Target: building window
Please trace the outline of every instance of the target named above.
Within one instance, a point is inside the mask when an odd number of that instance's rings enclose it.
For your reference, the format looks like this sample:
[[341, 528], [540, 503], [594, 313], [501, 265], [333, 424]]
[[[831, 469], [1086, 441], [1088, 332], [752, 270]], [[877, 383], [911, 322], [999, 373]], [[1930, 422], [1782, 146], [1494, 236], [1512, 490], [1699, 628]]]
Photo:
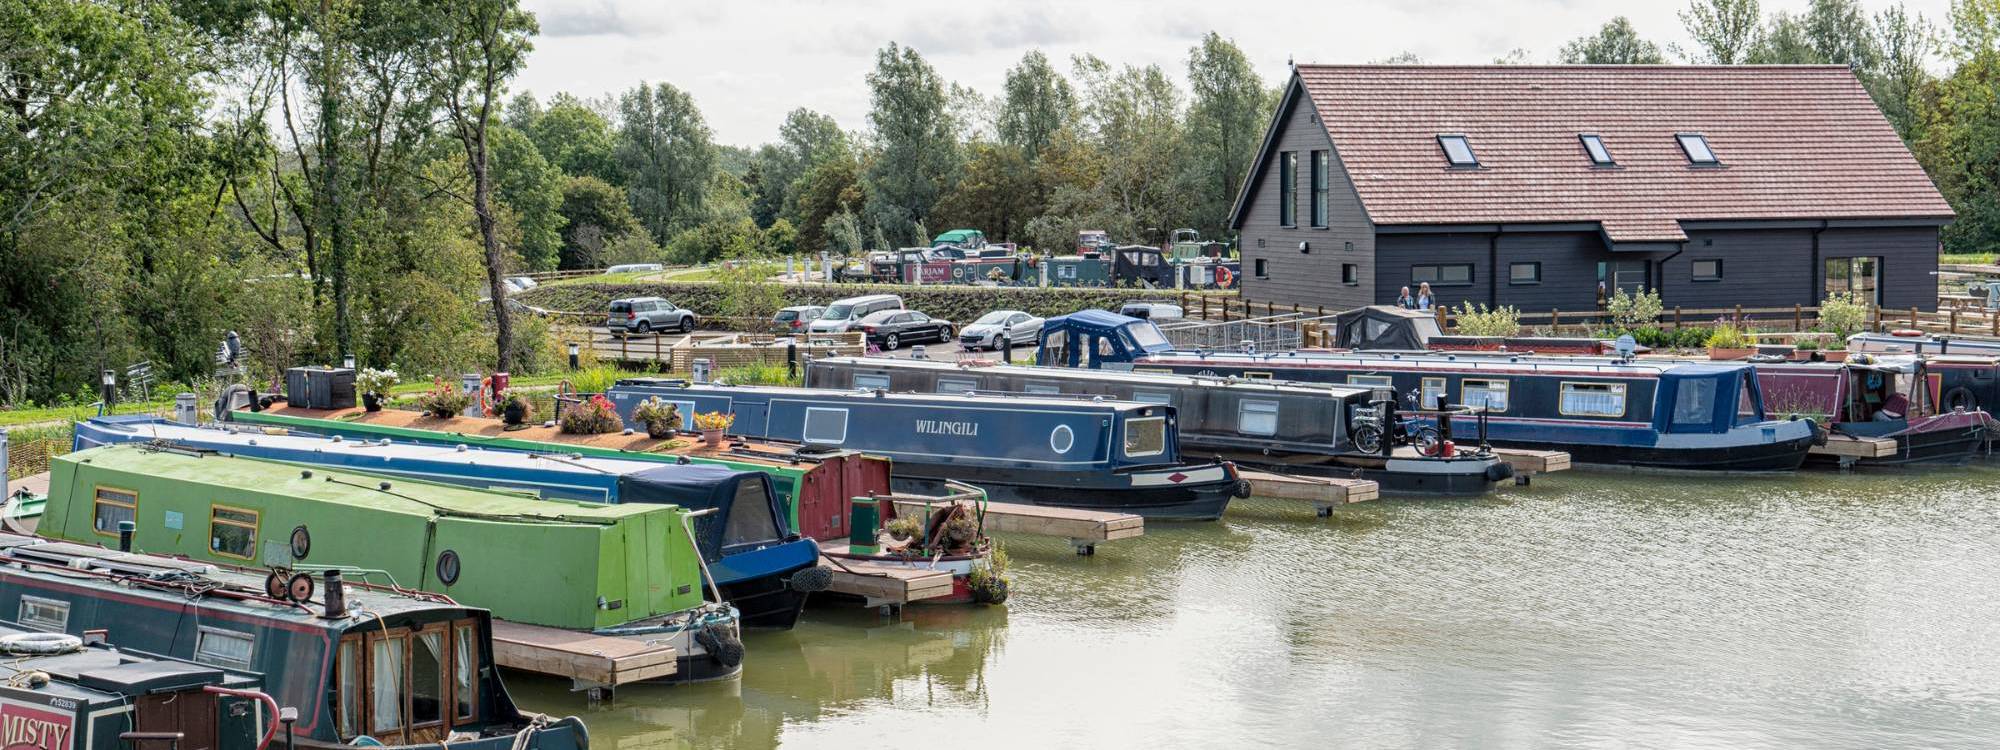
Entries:
[[255, 635], [206, 626], [201, 626], [198, 631], [193, 661], [207, 664], [245, 669], [252, 667]]
[[136, 492], [114, 488], [98, 487], [95, 492], [93, 515], [94, 530], [97, 534], [114, 536], [118, 534], [120, 522], [136, 522]]
[[1539, 284], [1541, 280], [1541, 262], [1514, 262], [1509, 265], [1509, 283], [1513, 285], [1526, 285]]
[[1259, 258], [1254, 260], [1253, 264], [1254, 274], [1256, 278], [1268, 278], [1268, 274], [1267, 259]]
[[257, 540], [260, 515], [258, 511], [221, 506], [211, 506], [210, 548], [215, 554], [245, 560], [253, 559]]
[[1593, 134], [1583, 134], [1579, 136], [1589, 158], [1594, 166], [1613, 166], [1614, 162], [1600, 136]]
[[23, 595], [21, 599], [18, 614], [18, 622], [22, 625], [35, 630], [60, 633], [66, 630], [70, 607], [69, 602], [33, 596]]
[[1829, 258], [1824, 261], [1824, 287], [1826, 295], [1851, 294], [1856, 302], [1881, 306], [1880, 276], [1881, 272], [1881, 257], [1854, 257], [1849, 258]]
[[1447, 379], [1442, 377], [1426, 377], [1421, 380], [1419, 409], [1433, 409], [1441, 407], [1447, 393]]
[[1342, 264], [1342, 284], [1351, 286], [1358, 285], [1358, 264]]
[[1281, 152], [1280, 165], [1280, 224], [1287, 227], [1296, 226], [1296, 152]]
[[1465, 286], [1473, 284], [1473, 264], [1441, 264], [1437, 265], [1411, 265], [1411, 284], [1429, 283], [1434, 286]]
[[1719, 164], [1717, 158], [1703, 135], [1691, 133], [1681, 133], [1676, 136], [1679, 143], [1690, 162], [1696, 165], [1714, 165]]
[[1324, 228], [1328, 225], [1329, 161], [1329, 151], [1311, 151], [1311, 226]]
[[1449, 165], [1455, 167], [1478, 167], [1479, 164], [1470, 146], [1467, 137], [1463, 135], [1439, 135], [1437, 139], [1447, 158]]
[[1565, 383], [1560, 386], [1559, 413], [1569, 416], [1624, 417], [1626, 409], [1626, 385], [1607, 383]]
[[1461, 388], [1464, 406], [1481, 409], [1490, 412], [1505, 412], [1508, 408], [1509, 382], [1505, 380], [1487, 380], [1467, 379], [1462, 381]]
[[1702, 282], [1710, 282], [1721, 281], [1723, 277], [1722, 265], [1723, 261], [1719, 259], [1701, 259], [1691, 261], [1691, 277], [1693, 281]]

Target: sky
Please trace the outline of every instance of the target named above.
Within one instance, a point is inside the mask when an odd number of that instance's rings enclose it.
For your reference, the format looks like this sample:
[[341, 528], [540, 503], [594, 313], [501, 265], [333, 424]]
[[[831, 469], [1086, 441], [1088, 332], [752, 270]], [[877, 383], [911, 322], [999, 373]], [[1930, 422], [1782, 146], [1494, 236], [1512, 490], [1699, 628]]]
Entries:
[[[1154, 0], [1012, 0], [524, 0], [542, 25], [532, 56], [512, 88], [545, 98], [561, 90], [590, 99], [629, 89], [641, 81], [669, 82], [693, 95], [719, 143], [749, 147], [773, 140], [787, 112], [801, 106], [831, 115], [847, 130], [865, 129], [869, 100], [865, 80], [877, 50], [892, 41], [917, 49], [945, 78], [996, 97], [1007, 72], [1029, 49], [1041, 49], [1067, 73], [1070, 56], [1090, 52], [1115, 65], [1159, 64], [1184, 85], [1187, 54], [1207, 31], [1216, 31], [1242, 48], [1268, 86], [1286, 79], [1288, 59], [1304, 63], [1364, 63], [1409, 51], [1432, 63], [1485, 63], [1520, 47], [1536, 62], [1550, 62], [1565, 41], [1593, 32], [1612, 16], [1624, 14], [1652, 42], [1688, 44], [1677, 15], [1685, 0], [1395, 0], [1274, 2]], [[1908, 8], [1942, 24], [1950, 0], [1905, 0]], [[1801, 12], [1809, 0], [1763, 0], [1763, 10]], [[1861, 0], [1871, 12], [1887, 6], [1889, 0]]]

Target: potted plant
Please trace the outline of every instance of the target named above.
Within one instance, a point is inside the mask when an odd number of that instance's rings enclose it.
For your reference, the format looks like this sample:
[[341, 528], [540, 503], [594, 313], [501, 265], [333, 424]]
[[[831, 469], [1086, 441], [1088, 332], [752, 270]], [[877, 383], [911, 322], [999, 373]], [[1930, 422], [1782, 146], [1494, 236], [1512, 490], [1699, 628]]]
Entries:
[[1755, 348], [1745, 336], [1742, 331], [1732, 324], [1725, 323], [1715, 327], [1706, 339], [1705, 344], [1712, 360], [1734, 360], [1746, 358], [1756, 353]]
[[429, 416], [441, 419], [449, 419], [461, 415], [472, 402], [472, 396], [461, 391], [457, 385], [439, 378], [434, 380], [434, 386], [417, 400], [417, 404], [422, 412]]
[[1820, 345], [1817, 340], [1810, 338], [1804, 338], [1797, 342], [1790, 358], [1798, 362], [1811, 359], [1813, 355], [1819, 351]]
[[361, 391], [363, 406], [367, 412], [380, 412], [384, 401], [399, 380], [398, 374], [392, 369], [380, 370], [372, 368], [364, 368], [356, 377], [355, 386]]
[[683, 419], [676, 406], [662, 401], [657, 397], [651, 397], [634, 407], [632, 419], [644, 426], [649, 437], [656, 439], [667, 439], [683, 428]]
[[974, 602], [987, 604], [999, 604], [1005, 602], [1009, 594], [1009, 582], [1006, 574], [1009, 560], [1003, 548], [995, 542], [985, 566], [975, 566], [967, 578], [967, 584]]
[[593, 394], [588, 398], [564, 410], [559, 421], [559, 432], [566, 434], [606, 434], [620, 431], [623, 426], [611, 403], [602, 394]]
[[501, 400], [500, 415], [508, 430], [516, 430], [524, 428], [526, 424], [533, 416], [533, 404], [526, 396], [512, 390], [504, 391]]
[[882, 527], [890, 542], [889, 547], [900, 550], [907, 550], [921, 546], [923, 531], [923, 523], [921, 518], [913, 516], [900, 516], [890, 520]]
[[717, 445], [721, 443], [727, 429], [732, 426], [735, 418], [734, 413], [712, 412], [702, 412], [695, 415], [695, 423], [703, 440], [711, 445]]
[[1833, 362], [1844, 362], [1848, 357], [1849, 353], [1846, 348], [1846, 341], [1837, 338], [1827, 343], [1824, 352], [1826, 361]]

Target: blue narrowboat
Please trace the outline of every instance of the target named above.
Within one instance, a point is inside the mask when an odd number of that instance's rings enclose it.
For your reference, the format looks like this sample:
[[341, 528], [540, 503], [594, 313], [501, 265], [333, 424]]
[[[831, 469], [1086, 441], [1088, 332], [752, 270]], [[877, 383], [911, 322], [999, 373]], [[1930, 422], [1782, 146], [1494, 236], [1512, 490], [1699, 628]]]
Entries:
[[339, 468], [488, 489], [503, 488], [551, 499], [607, 503], [666, 503], [697, 510], [714, 508], [718, 511], [695, 520], [696, 543], [723, 598], [739, 609], [743, 626], [787, 629], [795, 625], [809, 591], [824, 589], [829, 577], [815, 570], [820, 553], [817, 544], [790, 531], [767, 474], [715, 465], [680, 464], [401, 442], [357, 440], [301, 434], [278, 435], [185, 425], [143, 415], [97, 417], [74, 425], [73, 450], [110, 444], [162, 442], [227, 454]]
[[[119, 692], [117, 705], [88, 717], [111, 716], [117, 729], [105, 736], [102, 727], [42, 715], [62, 702], [25, 707], [11, 694], [0, 697], [0, 716], [10, 723], [32, 716], [68, 727], [77, 744], [8, 743], [9, 748], [126, 748], [119, 731], [182, 732], [178, 746], [240, 750], [285, 744], [277, 709], [297, 709], [296, 744], [308, 747], [362, 746], [483, 750], [585, 750], [589, 738], [580, 720], [525, 714], [511, 700], [495, 665], [490, 613], [456, 604], [444, 596], [348, 582], [338, 571], [276, 579], [256, 570], [0, 533], [0, 611], [35, 636], [0, 635], [0, 650], [13, 640], [68, 656], [7, 658], [27, 686], [26, 671], [43, 670], [53, 677], [75, 666], [93, 663], [83, 676], [93, 689]], [[87, 645], [101, 640], [130, 651]]]
[[[1553, 357], [1433, 353], [1332, 353], [1320, 352], [1236, 353], [1177, 351], [1153, 323], [1104, 311], [1088, 310], [1045, 321], [1037, 364], [1146, 372], [1166, 372], [1393, 388], [1410, 406], [1450, 403], [1475, 408], [1487, 422], [1490, 439], [1500, 446], [1568, 451], [1578, 462], [1658, 468], [1743, 471], [1787, 471], [1796, 469], [1826, 433], [1811, 420], [1767, 420], [1756, 374], [1748, 364], [1685, 364], [1638, 361], [1582, 361]], [[1474, 417], [1451, 417], [1456, 432], [1475, 428]]]
[[656, 396], [687, 414], [714, 412], [734, 414], [730, 434], [858, 450], [890, 457], [897, 489], [938, 494], [951, 479], [982, 487], [994, 500], [1133, 513], [1159, 520], [1212, 520], [1220, 517], [1231, 498], [1247, 496], [1248, 485], [1228, 462], [1189, 464], [1182, 459], [1175, 413], [1171, 406], [1057, 397], [947, 396], [703, 384], [646, 378], [621, 380], [605, 394], [627, 419], [639, 402]]

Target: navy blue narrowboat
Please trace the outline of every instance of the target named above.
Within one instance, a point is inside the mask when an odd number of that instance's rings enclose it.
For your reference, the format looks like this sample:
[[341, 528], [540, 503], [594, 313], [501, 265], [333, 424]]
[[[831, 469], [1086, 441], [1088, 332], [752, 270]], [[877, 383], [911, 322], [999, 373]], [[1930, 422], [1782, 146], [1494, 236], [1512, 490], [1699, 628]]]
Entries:
[[[330, 747], [352, 745], [479, 750], [585, 750], [589, 740], [580, 720], [525, 714], [511, 701], [494, 661], [491, 618], [487, 610], [460, 606], [446, 597], [348, 582], [338, 572], [275, 579], [261, 571], [0, 533], [0, 610], [21, 627], [41, 633], [44, 646], [65, 634], [87, 640], [101, 638], [122, 648], [168, 657], [152, 664], [126, 658], [101, 670], [100, 686], [121, 682], [137, 688], [125, 701], [147, 722], [126, 729], [184, 732], [179, 746], [242, 749], [284, 745], [275, 709], [296, 708], [299, 717], [292, 727], [302, 747]], [[214, 704], [158, 689], [173, 681], [202, 677], [195, 666], [209, 669], [217, 686], [244, 700], [237, 710], [216, 711]], [[223, 671], [262, 676], [261, 688], [219, 676]], [[125, 747], [93, 745], [8, 745], [12, 747]]]
[[890, 457], [897, 490], [938, 494], [951, 479], [982, 487], [996, 501], [1126, 512], [1161, 520], [1212, 520], [1220, 517], [1231, 498], [1247, 496], [1248, 485], [1228, 462], [1189, 464], [1182, 460], [1174, 409], [1170, 406], [1056, 397], [950, 396], [873, 393], [816, 389], [697, 384], [661, 379], [621, 379], [606, 394], [623, 416], [650, 396], [678, 406], [682, 414], [717, 412], [735, 415], [730, 434], [836, 448], [856, 449]]
[[820, 553], [816, 542], [791, 532], [767, 474], [715, 465], [679, 464], [404, 442], [353, 440], [295, 433], [283, 435], [189, 426], [143, 415], [97, 417], [74, 425], [74, 450], [116, 443], [164, 442], [226, 454], [340, 468], [488, 489], [516, 490], [546, 498], [608, 503], [666, 503], [697, 510], [714, 508], [719, 511], [695, 519], [696, 542], [723, 598], [739, 609], [743, 626], [787, 629], [795, 625], [810, 590], [823, 590], [829, 578], [823, 573], [798, 574], [816, 569]]
[[1379, 433], [1384, 416], [1371, 387], [1263, 382], [1171, 374], [1117, 372], [1070, 368], [987, 365], [877, 357], [834, 357], [814, 360], [806, 370], [807, 385], [821, 388], [950, 394], [970, 392], [1079, 395], [1174, 406], [1177, 415], [1180, 441], [1189, 454], [1290, 473], [1371, 479], [1388, 492], [1457, 495], [1484, 494], [1512, 475], [1511, 466], [1489, 451], [1470, 445], [1463, 450], [1401, 445]]
[[173, 732], [183, 747], [222, 750], [251, 750], [259, 746], [274, 716], [262, 700], [256, 675], [118, 648], [94, 635], [90, 640], [33, 630], [23, 626], [0, 623], [0, 733], [0, 740], [8, 750], [126, 750], [149, 743], [135, 740], [134, 734]]
[[[1756, 374], [1748, 364], [1684, 364], [1637, 361], [1583, 361], [1552, 357], [1434, 353], [1328, 353], [1324, 352], [1224, 353], [1176, 351], [1153, 323], [1101, 311], [1089, 310], [1045, 321], [1037, 364], [1119, 370], [1227, 376], [1252, 379], [1346, 384], [1394, 389], [1410, 406], [1455, 403], [1483, 411], [1491, 441], [1500, 446], [1567, 451], [1578, 462], [1658, 468], [1742, 471], [1787, 471], [1797, 469], [1825, 432], [1810, 420], [1767, 420]], [[1475, 417], [1450, 417], [1457, 433], [1475, 430]]]

